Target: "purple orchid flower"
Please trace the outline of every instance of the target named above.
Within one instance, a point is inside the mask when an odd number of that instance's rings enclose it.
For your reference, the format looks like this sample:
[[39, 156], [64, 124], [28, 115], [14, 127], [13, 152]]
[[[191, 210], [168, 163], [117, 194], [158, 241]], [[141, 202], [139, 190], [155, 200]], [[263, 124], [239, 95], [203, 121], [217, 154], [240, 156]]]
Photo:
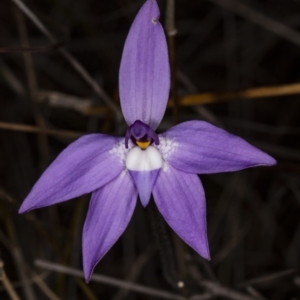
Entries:
[[204, 174], [234, 171], [261, 165], [272, 165], [276, 163], [273, 158], [239, 138], [221, 129], [202, 121], [191, 121], [180, 124], [161, 134], [156, 134], [155, 130], [162, 120], [167, 105], [170, 83], [170, 74], [166, 41], [163, 29], [159, 21], [159, 9], [155, 0], [147, 0], [134, 21], [126, 41], [123, 53], [119, 77], [121, 105], [125, 119], [129, 126], [124, 139], [101, 134], [92, 134], [84, 136], [71, 144], [61, 153], [41, 176], [21, 206], [20, 213], [61, 202], [92, 192], [91, 200], [83, 230], [83, 267], [86, 280], [89, 280], [95, 266], [123, 233], [131, 218], [139, 195], [142, 205], [147, 206], [152, 192], [158, 209], [171, 228], [189, 245], [204, 258], [210, 259], [206, 228], [206, 208], [204, 191], [197, 174]]

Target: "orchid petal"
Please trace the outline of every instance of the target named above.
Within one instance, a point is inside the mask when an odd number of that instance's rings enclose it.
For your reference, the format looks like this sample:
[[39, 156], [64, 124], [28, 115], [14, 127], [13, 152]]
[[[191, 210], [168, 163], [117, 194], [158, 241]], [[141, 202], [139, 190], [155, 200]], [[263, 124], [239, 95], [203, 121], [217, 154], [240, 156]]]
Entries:
[[83, 230], [83, 261], [84, 273], [86, 281], [89, 281], [94, 268], [99, 261], [108, 251], [122, 234], [126, 228], [132, 216], [136, 204], [137, 196], [137, 192], [133, 182], [128, 172], [124, 170], [118, 177], [100, 189], [99, 189], [93, 193]]
[[106, 184], [120, 174], [124, 168], [124, 164], [118, 156], [118, 151], [113, 150], [123, 139], [100, 134], [90, 134], [80, 138], [68, 146], [53, 162], [40, 177], [23, 203], [19, 211], [21, 213], [30, 210], [51, 205], [68, 200], [81, 195], [95, 190]]
[[177, 169], [185, 172], [192, 173], [206, 174], [213, 173], [235, 171], [256, 166], [264, 165], [269, 166], [277, 163], [272, 157], [251, 145], [244, 140], [208, 123], [201, 121], [189, 121], [175, 126], [159, 136], [160, 142], [159, 150], [161, 151], [164, 159]]
[[132, 25], [125, 44], [122, 57], [119, 76], [119, 80], [121, 104], [122, 110], [126, 121], [130, 126], [137, 120], [144, 122], [154, 129], [158, 126], [162, 119], [165, 111], [168, 99], [170, 84], [170, 75], [167, 45], [163, 29], [159, 21], [160, 12], [157, 4], [155, 0], [148, 0], [140, 10]]
[[140, 199], [143, 206], [145, 207], [148, 205], [154, 185], [156, 181], [160, 171], [160, 169], [154, 169], [156, 170], [148, 171], [129, 171], [133, 179], [138, 190]]
[[200, 181], [197, 175], [182, 172], [167, 164], [166, 164], [161, 171], [158, 177], [153, 190], [154, 199], [159, 211], [169, 225], [181, 238], [205, 259], [210, 259], [209, 248], [207, 239], [206, 224], [206, 208], [204, 191]]

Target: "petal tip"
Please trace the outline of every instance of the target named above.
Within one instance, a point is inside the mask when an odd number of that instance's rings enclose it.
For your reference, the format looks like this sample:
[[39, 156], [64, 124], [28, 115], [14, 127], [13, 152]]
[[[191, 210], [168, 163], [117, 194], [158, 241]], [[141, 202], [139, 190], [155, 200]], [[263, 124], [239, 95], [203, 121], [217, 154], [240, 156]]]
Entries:
[[21, 206], [19, 210], [18, 211], [19, 214], [22, 214], [27, 211]]
[[140, 194], [142, 193], [139, 193], [140, 200], [143, 207], [145, 208], [149, 203], [151, 196], [151, 192], [150, 195], [144, 196]]
[[88, 284], [90, 282], [92, 275], [93, 269], [91, 270], [85, 270], [84, 268], [84, 274], [85, 282]]
[[[204, 242], [200, 242], [199, 246], [194, 244], [188, 243], [191, 247], [192, 248], [203, 258], [208, 261], [212, 260], [211, 259], [209, 247], [208, 241], [207, 240]], [[204, 238], [207, 239], [207, 237]]]
[[27, 207], [26, 202], [25, 204], [25, 200], [20, 207], [18, 211], [19, 214], [21, 214], [25, 213], [30, 210], [30, 207]]
[[[152, 15], [152, 20], [151, 18], [152, 23], [156, 24], [157, 23], [160, 16], [160, 11], [156, 0], [147, 0], [144, 5], [141, 9], [141, 13], [146, 12]], [[154, 22], [155, 21], [157, 22]]]
[[[85, 256], [85, 252], [87, 251], [84, 250], [85, 248], [82, 249], [83, 253], [83, 271], [85, 282], [88, 283], [90, 282], [93, 272], [96, 266], [100, 259], [98, 260], [94, 258], [90, 259], [87, 254]], [[84, 245], [83, 246], [84, 248]]]
[[269, 166], [273, 166], [277, 164], [277, 162], [273, 157], [269, 156], [268, 166], [269, 164]]
[[[41, 205], [39, 206], [35, 200], [39, 198], [31, 197], [30, 198], [30, 193], [25, 199], [21, 205], [18, 211], [19, 214], [22, 214], [30, 211], [36, 209], [43, 207], [43, 205]], [[45, 206], [47, 206], [46, 204]]]
[[211, 260], [211, 257], [209, 251], [204, 255], [199, 254], [206, 260], [209, 261]]
[[277, 164], [277, 161], [271, 156], [264, 152], [262, 153], [264, 154], [262, 158], [261, 163], [260, 165], [263, 166], [273, 166]]

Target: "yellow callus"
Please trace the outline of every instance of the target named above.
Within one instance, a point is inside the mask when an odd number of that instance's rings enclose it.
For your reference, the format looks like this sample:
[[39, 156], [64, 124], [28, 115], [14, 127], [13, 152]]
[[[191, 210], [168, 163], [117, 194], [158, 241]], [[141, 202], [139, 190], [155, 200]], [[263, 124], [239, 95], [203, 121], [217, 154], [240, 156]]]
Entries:
[[150, 141], [137, 141], [136, 144], [143, 150], [148, 149], [146, 148], [150, 145]]

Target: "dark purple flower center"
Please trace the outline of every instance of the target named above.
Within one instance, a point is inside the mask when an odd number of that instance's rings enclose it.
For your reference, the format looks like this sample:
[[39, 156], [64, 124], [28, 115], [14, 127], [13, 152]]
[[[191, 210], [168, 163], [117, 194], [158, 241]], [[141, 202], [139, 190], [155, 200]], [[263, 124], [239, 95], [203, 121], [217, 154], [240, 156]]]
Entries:
[[137, 145], [143, 149], [144, 148], [148, 148], [146, 147], [154, 142], [157, 145], [159, 145], [159, 140], [158, 136], [150, 126], [146, 124], [139, 120], [137, 120], [128, 128], [125, 137], [125, 145], [127, 149], [128, 147], [128, 143], [129, 139], [131, 139], [133, 143]]

